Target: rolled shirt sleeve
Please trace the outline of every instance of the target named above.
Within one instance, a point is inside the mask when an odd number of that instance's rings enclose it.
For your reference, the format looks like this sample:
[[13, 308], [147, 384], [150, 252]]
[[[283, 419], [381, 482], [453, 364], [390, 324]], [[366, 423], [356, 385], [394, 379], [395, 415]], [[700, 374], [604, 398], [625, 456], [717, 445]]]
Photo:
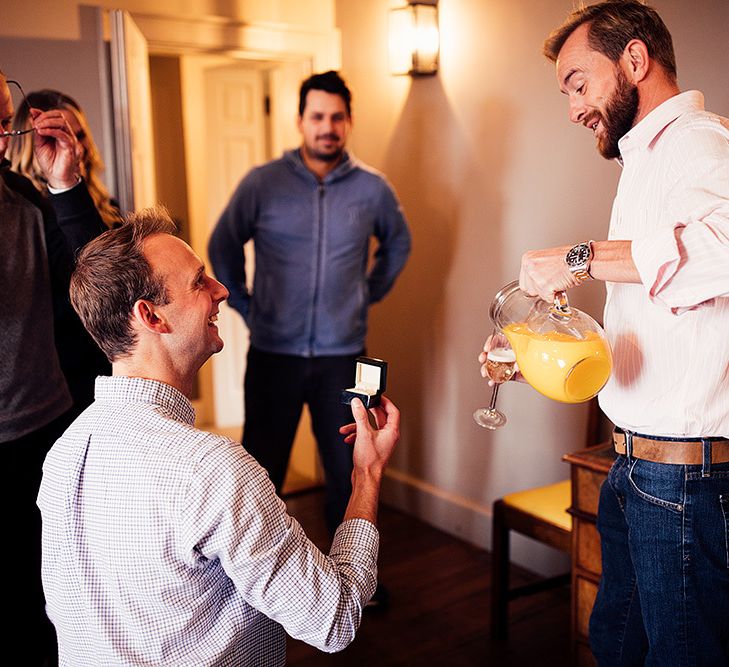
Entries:
[[671, 309], [676, 314], [699, 307], [715, 298], [729, 296], [729, 128], [717, 121], [703, 120], [697, 131], [683, 134], [676, 149], [676, 159], [672, 168], [672, 186], [668, 191], [662, 215], [670, 218], [657, 232], [632, 240], [632, 257], [650, 299]]

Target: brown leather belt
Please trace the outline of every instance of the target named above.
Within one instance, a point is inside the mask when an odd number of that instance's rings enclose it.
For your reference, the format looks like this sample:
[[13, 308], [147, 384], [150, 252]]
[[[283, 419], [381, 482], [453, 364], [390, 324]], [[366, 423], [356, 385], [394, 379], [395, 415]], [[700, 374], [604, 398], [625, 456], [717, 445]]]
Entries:
[[[646, 436], [634, 434], [632, 438], [632, 453], [633, 457], [654, 462], [681, 465], [703, 465], [703, 441], [697, 438], [680, 440], [672, 440], [656, 439]], [[722, 438], [708, 438], [711, 442], [711, 463], [716, 464], [729, 462], [729, 440]], [[614, 450], [619, 454], [626, 455], [626, 438], [625, 433], [615, 431], [613, 435]]]

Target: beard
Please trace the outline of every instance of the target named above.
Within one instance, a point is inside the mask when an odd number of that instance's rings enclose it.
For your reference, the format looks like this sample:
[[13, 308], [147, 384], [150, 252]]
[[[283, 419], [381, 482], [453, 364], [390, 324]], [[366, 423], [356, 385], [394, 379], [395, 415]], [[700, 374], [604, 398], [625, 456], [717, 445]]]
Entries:
[[629, 82], [622, 69], [616, 66], [616, 88], [600, 117], [604, 126], [604, 135], [598, 139], [598, 150], [603, 157], [607, 159], [620, 158], [619, 141], [633, 126], [638, 112], [639, 100], [638, 88]]
[[315, 151], [309, 151], [310, 156], [314, 159], [324, 162], [335, 162], [339, 160], [342, 155], [344, 148], [338, 148], [333, 151], [326, 153], [314, 150]]
[[329, 152], [324, 152], [316, 150], [309, 150], [307, 151], [310, 157], [316, 160], [329, 163], [338, 161], [341, 157], [344, 151], [343, 147], [339, 147]]
[[[314, 145], [306, 145], [305, 147], [308, 154], [311, 158], [323, 162], [327, 162], [329, 163], [338, 161], [341, 157], [344, 150], [344, 146], [338, 146], [328, 151], [318, 150]], [[335, 141], [339, 141], [339, 137], [335, 135], [320, 138], [330, 138]]]

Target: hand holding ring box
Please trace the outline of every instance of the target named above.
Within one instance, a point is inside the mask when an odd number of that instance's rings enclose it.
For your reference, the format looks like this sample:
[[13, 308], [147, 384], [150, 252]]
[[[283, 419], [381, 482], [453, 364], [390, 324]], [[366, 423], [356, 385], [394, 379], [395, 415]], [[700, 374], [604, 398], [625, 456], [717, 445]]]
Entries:
[[388, 362], [379, 359], [362, 356], [356, 359], [355, 386], [342, 391], [342, 403], [351, 404], [352, 398], [359, 398], [367, 409], [378, 406], [380, 402], [380, 398], [386, 387]]

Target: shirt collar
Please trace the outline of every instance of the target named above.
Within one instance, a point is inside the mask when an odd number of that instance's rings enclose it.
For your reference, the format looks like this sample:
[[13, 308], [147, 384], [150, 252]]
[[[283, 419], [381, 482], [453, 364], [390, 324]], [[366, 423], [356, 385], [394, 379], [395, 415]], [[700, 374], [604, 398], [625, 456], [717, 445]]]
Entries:
[[180, 391], [168, 384], [154, 380], [140, 378], [120, 376], [103, 376], [96, 379], [95, 390], [95, 400], [100, 401], [130, 403], [145, 403], [161, 407], [171, 414], [174, 419], [192, 426], [195, 420], [195, 412], [188, 398], [183, 395]]
[[700, 91], [693, 90], [675, 95], [664, 102], [650, 112], [626, 134], [620, 139], [618, 144], [620, 153], [623, 158], [630, 152], [650, 147], [666, 127], [683, 114], [690, 112], [704, 109], [704, 96]]

